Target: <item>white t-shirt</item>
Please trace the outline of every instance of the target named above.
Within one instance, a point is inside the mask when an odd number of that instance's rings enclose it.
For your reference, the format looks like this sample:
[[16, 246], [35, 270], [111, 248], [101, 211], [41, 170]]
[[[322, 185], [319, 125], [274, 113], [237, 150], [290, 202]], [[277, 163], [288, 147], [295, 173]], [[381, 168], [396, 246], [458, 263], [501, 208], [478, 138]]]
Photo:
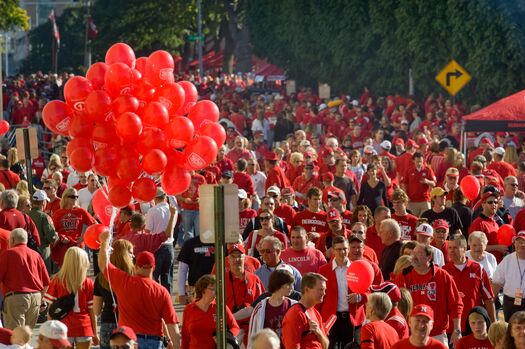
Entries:
[[[492, 281], [497, 284], [503, 285], [503, 294], [509, 297], [515, 298], [516, 290], [520, 288], [525, 292], [525, 260], [518, 259], [515, 252], [506, 256], [497, 267], [493, 275]], [[520, 269], [522, 274], [520, 276]]]
[[79, 196], [78, 200], [80, 207], [81, 207], [87, 210], [93, 198], [94, 192], [92, 194], [87, 187], [83, 188], [78, 191], [78, 196]]
[[490, 279], [491, 279], [497, 266], [497, 261], [494, 255], [489, 252], [485, 251], [485, 257], [482, 261], [478, 261], [472, 258], [471, 252], [469, 249], [466, 253], [467, 258], [468, 258], [481, 264], [487, 273], [489, 278]]
[[[156, 234], [165, 232], [168, 226], [170, 216], [170, 212], [168, 203], [162, 202], [149, 209], [146, 215], [146, 230], [149, 230], [151, 233]], [[173, 239], [172, 237], [164, 242], [164, 244], [173, 244]]]

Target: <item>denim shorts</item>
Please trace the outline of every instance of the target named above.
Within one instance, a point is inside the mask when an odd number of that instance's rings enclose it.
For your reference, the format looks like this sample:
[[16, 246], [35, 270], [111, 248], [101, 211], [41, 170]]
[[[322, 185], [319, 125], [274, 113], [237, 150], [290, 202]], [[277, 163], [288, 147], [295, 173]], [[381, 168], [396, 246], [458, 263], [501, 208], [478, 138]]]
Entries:
[[100, 348], [103, 349], [109, 349], [110, 345], [109, 343], [110, 337], [112, 333], [117, 327], [118, 326], [114, 323], [101, 323], [100, 328]]
[[77, 343], [84, 343], [88, 342], [92, 340], [92, 337], [68, 337], [68, 341], [72, 344]]

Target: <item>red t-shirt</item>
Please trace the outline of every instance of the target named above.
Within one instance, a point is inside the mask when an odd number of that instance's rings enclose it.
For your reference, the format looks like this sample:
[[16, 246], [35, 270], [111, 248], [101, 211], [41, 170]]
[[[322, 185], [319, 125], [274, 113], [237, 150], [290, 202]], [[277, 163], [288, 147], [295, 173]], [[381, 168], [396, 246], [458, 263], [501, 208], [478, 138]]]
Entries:
[[8, 249], [9, 247], [10, 231], [5, 229], [0, 228], [0, 253], [3, 251]]
[[[308, 180], [303, 176], [305, 175], [302, 175], [294, 179], [293, 185], [293, 189], [294, 189], [296, 193], [300, 193], [304, 195], [305, 196], [309, 189], [313, 187], [322, 188], [322, 184], [318, 179], [318, 178], [314, 176]], [[304, 198], [297, 197], [297, 201], [301, 203], [306, 204], [307, 200]]]
[[385, 320], [385, 322], [395, 329], [400, 339], [408, 338], [409, 334], [409, 329], [408, 324], [406, 320], [402, 314], [397, 307], [392, 307], [392, 309]]
[[437, 181], [434, 173], [430, 167], [425, 165], [419, 172], [413, 165], [407, 172], [405, 176], [401, 178], [401, 182], [405, 184], [407, 188], [407, 194], [410, 200], [414, 202], [430, 202], [430, 186], [426, 184], [419, 182], [423, 179], [427, 179], [433, 181]]
[[[408, 337], [405, 339], [400, 341], [396, 343], [392, 346], [389, 348], [394, 349], [419, 349], [423, 347], [417, 347], [411, 344]], [[428, 349], [448, 349], [448, 346], [446, 346], [441, 342], [431, 337], [429, 337], [427, 343], [423, 348]]]
[[[479, 231], [483, 232], [486, 236], [488, 240], [488, 245], [495, 245], [499, 244], [497, 234], [499, 227], [495, 220], [493, 218], [485, 216], [481, 213], [480, 216], [475, 219], [471, 224], [469, 228], [469, 235], [475, 231]], [[500, 251], [491, 251], [497, 259], [498, 263], [502, 261], [503, 255]]]
[[240, 232], [242, 233], [250, 221], [252, 219], [256, 217], [257, 217], [257, 213], [254, 209], [248, 208], [243, 210], [239, 213], [240, 219], [239, 221], [240, 225]]
[[131, 232], [124, 236], [120, 237], [120, 239], [124, 239], [129, 241], [133, 244], [134, 248], [134, 254], [135, 256], [144, 251], [155, 253], [161, 245], [167, 238], [166, 233], [159, 233], [153, 234], [142, 232]]
[[238, 185], [239, 189], [244, 189], [249, 196], [254, 195], [255, 193], [254, 184], [252, 179], [250, 175], [246, 173], [242, 172], [234, 172], [233, 175], [233, 183]]
[[[216, 304], [214, 300], [213, 303], [207, 308], [209, 309], [205, 312], [198, 307], [195, 302], [188, 305], [184, 308], [183, 317], [184, 320], [181, 331], [181, 349], [216, 349], [216, 344], [213, 337], [217, 329], [216, 320]], [[234, 336], [237, 336], [240, 330], [238, 325], [232, 313], [228, 307], [226, 307], [226, 316], [225, 320], [228, 328]]]
[[388, 324], [383, 321], [374, 321], [365, 325], [361, 328], [360, 339], [360, 349], [388, 349], [394, 344], [399, 341], [398, 335], [395, 329]]
[[288, 179], [285, 175], [283, 170], [279, 166], [275, 166], [275, 167], [269, 170], [267, 176], [267, 178], [265, 184], [265, 190], [266, 190], [271, 186], [276, 186], [280, 188], [281, 189], [287, 186], [291, 186]]
[[487, 338], [483, 340], [479, 340], [475, 338], [473, 334], [470, 334], [470, 335], [460, 338], [458, 342], [456, 343], [455, 348], [456, 349], [493, 349], [493, 347], [489, 339]]
[[46, 213], [51, 217], [53, 216], [56, 211], [60, 210], [60, 204], [61, 200], [58, 196], [56, 199], [47, 203], [44, 212]]
[[36, 242], [39, 247], [40, 245], [40, 236], [36, 227], [33, 221], [29, 216], [14, 208], [5, 209], [0, 212], [0, 228], [5, 229], [10, 231], [16, 228], [24, 228], [33, 238]]
[[379, 236], [375, 225], [373, 225], [367, 229], [366, 234], [365, 245], [368, 246], [373, 249], [376, 254], [376, 257], [382, 255], [383, 250], [385, 246], [383, 245]]
[[66, 237], [70, 240], [76, 241], [77, 243], [82, 233], [82, 229], [84, 225], [88, 226], [94, 224], [95, 222], [94, 218], [84, 209], [79, 207], [75, 207], [71, 209], [60, 209], [53, 214], [53, 222], [58, 235]]
[[174, 309], [170, 295], [166, 289], [155, 281], [149, 278], [137, 275], [132, 276], [114, 266], [110, 263], [104, 271], [104, 276], [111, 279], [113, 289], [118, 299], [119, 311], [119, 326], [129, 326], [138, 334], [143, 334], [157, 336], [163, 336], [162, 318], [168, 324], [175, 324], [179, 322], [177, 315]]
[[179, 205], [182, 209], [189, 210], [199, 210], [199, 203], [195, 202], [199, 197], [199, 187], [204, 184], [207, 184], [205, 179], [201, 174], [194, 173], [191, 177], [191, 182], [189, 188], [185, 192], [180, 195], [183, 198], [188, 198], [192, 200], [192, 203], [186, 203], [182, 200], [179, 201]]
[[293, 223], [296, 212], [291, 206], [287, 204], [281, 203], [280, 205], [275, 208], [273, 214], [283, 219], [286, 225], [288, 226], [289, 230]]
[[417, 225], [418, 221], [417, 217], [411, 214], [407, 214], [403, 216], [400, 216], [395, 213], [391, 215], [391, 218], [397, 221], [400, 227], [401, 231], [401, 240], [404, 241], [415, 240], [415, 232]]
[[307, 232], [312, 232], [323, 233], [328, 231], [328, 225], [326, 219], [327, 219], [326, 212], [321, 210], [321, 211], [315, 213], [310, 211], [307, 209], [303, 211], [296, 214], [294, 218], [294, 222], [293, 226], [301, 225]]
[[321, 266], [327, 263], [326, 259], [322, 252], [314, 248], [308, 247], [302, 251], [297, 251], [291, 248], [282, 251], [281, 255], [281, 259], [287, 264], [294, 266], [303, 275], [308, 272], [318, 273]]
[[[68, 337], [90, 337], [94, 335], [89, 314], [89, 310], [93, 308], [94, 284], [92, 279], [86, 278], [81, 287], [75, 296], [75, 305], [72, 311], [64, 318], [60, 320], [62, 322], [68, 327]], [[50, 304], [54, 302], [58, 298], [63, 297], [69, 294], [69, 293], [58, 278], [53, 278], [50, 283], [47, 291], [44, 297], [45, 301]]]
[[20, 177], [14, 172], [10, 170], [0, 170], [0, 183], [4, 184], [5, 189], [11, 189], [15, 188], [18, 183], [19, 181], [20, 183]]
[[310, 327], [309, 320], [314, 321], [318, 324], [319, 328], [324, 334], [326, 336], [326, 332], [321, 315], [315, 308], [306, 309], [306, 314], [303, 306], [300, 304], [296, 304], [287, 311], [284, 317], [282, 325], [282, 339], [285, 349], [322, 349], [321, 343], [315, 334], [309, 332]]
[[49, 283], [49, 276], [43, 260], [38, 252], [33, 251], [24, 244], [19, 244], [0, 253], [0, 282], [2, 285], [2, 290], [6, 292], [38, 292], [43, 290]]
[[[252, 245], [253, 245], [255, 249], [258, 244], [263, 237], [259, 234], [258, 234], [258, 230], [253, 230], [249, 235], [246, 241], [246, 242], [245, 246], [249, 249], [251, 249]], [[274, 230], [272, 235], [281, 241], [283, 245], [283, 249], [286, 249], [288, 246], [287, 238], [285, 234], [276, 230]], [[252, 244], [252, 241], [254, 234], [257, 234], [256, 236], [255, 244]], [[258, 252], [254, 255], [258, 256]]]

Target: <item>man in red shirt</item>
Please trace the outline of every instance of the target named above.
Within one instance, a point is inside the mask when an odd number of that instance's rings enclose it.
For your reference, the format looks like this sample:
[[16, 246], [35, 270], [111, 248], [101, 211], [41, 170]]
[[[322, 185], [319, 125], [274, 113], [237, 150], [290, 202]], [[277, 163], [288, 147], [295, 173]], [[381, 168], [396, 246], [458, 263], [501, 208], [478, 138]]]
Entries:
[[304, 165], [304, 170], [303, 174], [294, 179], [293, 188], [296, 194], [297, 201], [302, 204], [306, 205], [307, 199], [306, 194], [310, 188], [315, 187], [320, 188], [324, 187], [316, 175], [314, 175], [314, 163], [308, 163]]
[[230, 160], [234, 163], [236, 163], [240, 158], [247, 160], [251, 158], [252, 158], [252, 154], [246, 148], [244, 142], [244, 138], [238, 135], [235, 139], [234, 144], [234, 148], [228, 152], [228, 153], [224, 156]]
[[48, 215], [52, 217], [55, 212], [60, 209], [60, 204], [61, 198], [57, 196], [57, 188], [55, 183], [53, 180], [47, 179], [48, 180], [44, 180], [42, 189], [45, 191], [49, 199], [49, 201], [46, 206], [44, 212], [48, 214]]
[[10, 170], [10, 165], [8, 160], [6, 159], [5, 159], [0, 161], [0, 183], [4, 184], [5, 189], [14, 189], [20, 180], [20, 177], [14, 172]]
[[291, 230], [290, 237], [291, 243], [289, 248], [285, 249], [281, 254], [281, 258], [285, 263], [294, 266], [303, 275], [308, 272], [318, 272], [320, 267], [326, 263], [326, 259], [322, 252], [315, 248], [308, 246], [308, 239], [306, 231], [302, 226], [296, 226]]
[[278, 165], [279, 159], [277, 155], [273, 152], [268, 152], [265, 157], [265, 169], [267, 173], [267, 176], [265, 184], [265, 191], [271, 186], [276, 186], [281, 189], [290, 185], [289, 181], [284, 172], [282, 168]]
[[397, 221], [401, 229], [401, 240], [404, 241], [415, 240], [415, 232], [418, 222], [418, 218], [415, 216], [407, 212], [408, 196], [402, 189], [399, 189], [394, 192], [392, 197], [392, 201], [394, 212], [392, 215], [392, 218]]
[[328, 349], [329, 341], [322, 317], [315, 307], [323, 302], [326, 291], [326, 283], [327, 279], [322, 275], [314, 273], [308, 273], [304, 275], [301, 285], [301, 298], [299, 303], [291, 307], [287, 312], [284, 317], [282, 325], [282, 339], [285, 349]]
[[322, 191], [316, 187], [311, 187], [306, 194], [307, 200], [307, 206], [305, 210], [296, 214], [294, 218], [294, 226], [300, 225], [308, 232], [310, 241], [319, 238], [320, 234], [328, 231], [328, 226], [326, 221], [327, 217], [325, 212], [321, 208], [322, 197], [321, 199]]
[[[435, 322], [432, 330], [431, 335], [446, 345], [448, 344], [447, 331], [452, 332], [451, 341], [454, 345], [461, 336], [461, 332], [460, 321], [463, 309], [463, 303], [460, 295], [455, 283], [450, 274], [432, 263], [432, 248], [418, 242], [412, 253], [412, 267], [408, 267], [400, 274], [395, 277], [394, 283], [401, 287], [407, 288], [409, 291], [415, 304], [425, 304], [432, 308], [436, 315]], [[449, 322], [453, 322], [453, 328], [449, 329]]]
[[39, 253], [36, 252], [27, 247], [28, 235], [24, 229], [17, 228], [12, 230], [9, 242], [10, 248], [0, 254], [0, 281], [4, 293], [3, 316], [4, 326], [10, 329], [20, 326], [28, 325], [32, 329], [36, 324], [42, 299], [42, 294], [49, 285], [49, 277], [44, 262]]
[[361, 326], [364, 322], [365, 318], [364, 304], [366, 303], [366, 296], [352, 291], [348, 286], [347, 281], [347, 273], [351, 263], [348, 257], [349, 246], [347, 239], [343, 236], [338, 236], [334, 238], [333, 247], [334, 257], [331, 262], [321, 267], [320, 272], [327, 280], [327, 284], [326, 292], [329, 297], [325, 297], [319, 308], [321, 314], [324, 322], [328, 322], [331, 317], [336, 316], [336, 320], [333, 326], [329, 332], [330, 348], [345, 347], [345, 345], [355, 340], [358, 341]]
[[436, 184], [436, 179], [434, 173], [430, 167], [424, 163], [423, 153], [417, 152], [413, 156], [413, 165], [400, 179], [401, 187], [407, 194], [410, 200], [408, 204], [409, 208], [415, 216], [420, 216], [425, 211], [431, 209], [430, 200], [430, 191]]
[[[453, 278], [456, 284], [464, 305], [464, 309], [471, 309], [475, 306], [484, 306], [492, 322], [496, 320], [496, 313], [494, 303], [494, 296], [487, 272], [484, 269], [480, 264], [467, 258], [466, 255], [467, 242], [462, 234], [455, 234], [449, 242], [448, 248], [451, 261], [444, 265], [443, 269], [447, 271]], [[468, 312], [463, 312], [461, 319], [461, 331], [465, 331], [468, 318]]]
[[351, 234], [349, 230], [343, 225], [340, 213], [336, 209], [332, 208], [328, 210], [327, 219], [328, 227], [328, 231], [320, 236], [316, 243], [316, 248], [320, 251], [330, 260], [333, 255], [333, 242], [336, 237], [341, 236], [346, 238]]
[[390, 282], [383, 282], [382, 284], [376, 285], [371, 286], [370, 290], [373, 292], [379, 292], [386, 293], [390, 299], [392, 303], [392, 309], [386, 317], [385, 322], [394, 328], [397, 332], [400, 339], [408, 338], [409, 334], [409, 330], [407, 321], [398, 308], [398, 304], [401, 299], [401, 294], [400, 290], [398, 286]]
[[[167, 338], [171, 346], [179, 349], [180, 333], [177, 315], [174, 309], [170, 295], [164, 287], [152, 279], [155, 259], [152, 253], [145, 251], [136, 256], [135, 268], [135, 275], [130, 275], [114, 266], [108, 262], [108, 252], [109, 232], [105, 231], [99, 237], [101, 244], [98, 260], [99, 267], [107, 279], [111, 279], [113, 290], [118, 298], [119, 306], [119, 317], [118, 326], [130, 326], [137, 334], [139, 348], [161, 347], [163, 336]], [[163, 323], [167, 329], [167, 334], [163, 330]]]
[[362, 327], [360, 341], [360, 349], [390, 348], [394, 344], [399, 341], [399, 336], [397, 332], [394, 328], [384, 321], [392, 308], [392, 303], [389, 297], [383, 293], [374, 293], [369, 295], [366, 305], [366, 315], [369, 322]]
[[504, 179], [509, 176], [516, 176], [517, 174], [516, 169], [509, 163], [503, 160], [505, 153], [505, 149], [501, 147], [497, 147], [493, 152], [493, 162], [487, 165], [486, 169], [491, 169], [495, 171]]
[[266, 192], [267, 196], [272, 197], [275, 203], [274, 215], [275, 215], [283, 219], [287, 226], [289, 231], [293, 224], [294, 218], [296, 213], [294, 209], [289, 205], [281, 201], [281, 190], [275, 186], [270, 186]]
[[233, 174], [233, 183], [238, 185], [239, 189], [244, 189], [248, 195], [248, 198], [252, 199], [255, 194], [254, 184], [251, 176], [246, 173], [247, 165], [247, 161], [244, 159], [239, 159], [236, 164], [236, 170]]
[[413, 139], [409, 139], [406, 143], [406, 150], [403, 154], [399, 155], [396, 159], [396, 167], [399, 180], [406, 175], [406, 171], [411, 167], [412, 161], [412, 157], [419, 148]]
[[6, 190], [0, 194], [0, 228], [5, 229], [10, 231], [16, 228], [24, 228], [28, 234], [28, 246], [36, 251], [40, 245], [40, 237], [37, 229], [34, 223], [30, 217], [16, 209], [18, 202], [18, 193], [14, 190]]
[[431, 337], [430, 335], [433, 330], [434, 324], [434, 312], [432, 308], [425, 304], [418, 304], [413, 308], [409, 318], [410, 335], [409, 337], [398, 342], [391, 347], [391, 349], [414, 349], [418, 348], [425, 349], [448, 349], [448, 345], [446, 345], [442, 342]]
[[471, 223], [469, 230], [469, 235], [475, 231], [481, 231], [487, 236], [488, 242], [486, 250], [494, 255], [499, 263], [503, 259], [503, 254], [507, 251], [508, 247], [504, 245], [499, 244], [497, 234], [499, 227], [498, 223], [494, 219], [498, 206], [500, 198], [499, 192], [489, 192], [484, 193], [480, 200], [482, 207], [482, 211], [478, 217]]
[[380, 206], [375, 209], [374, 214], [374, 224], [366, 230], [366, 235], [365, 244], [369, 247], [375, 252], [376, 256], [381, 256], [385, 245], [383, 244], [379, 235], [379, 228], [383, 220], [391, 218], [391, 213], [389, 208], [384, 206]]
[[327, 195], [328, 197], [328, 207], [336, 209], [341, 215], [343, 224], [345, 228], [350, 229], [352, 225], [352, 219], [353, 213], [346, 208], [346, 201], [344, 192], [337, 188], [335, 188], [335, 191], [329, 191]]

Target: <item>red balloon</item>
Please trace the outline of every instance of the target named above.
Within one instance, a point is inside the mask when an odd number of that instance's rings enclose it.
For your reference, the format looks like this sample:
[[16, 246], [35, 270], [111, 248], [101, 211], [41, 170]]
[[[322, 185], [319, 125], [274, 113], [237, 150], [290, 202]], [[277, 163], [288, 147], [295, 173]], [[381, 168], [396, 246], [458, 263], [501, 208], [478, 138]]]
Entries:
[[134, 76], [131, 68], [123, 63], [113, 63], [109, 68], [106, 73], [105, 78], [105, 85], [106, 89], [110, 95], [114, 98], [120, 95], [130, 94], [131, 92]]
[[166, 146], [166, 138], [165, 134], [161, 129], [153, 127], [148, 127], [144, 129], [144, 130], [140, 138], [138, 143], [137, 148], [140, 154], [146, 154], [149, 150], [154, 149], [159, 149], [163, 150]]
[[169, 115], [176, 115], [182, 107], [184, 103], [185, 97], [185, 92], [183, 88], [176, 82], [167, 83], [156, 89], [156, 97], [158, 101], [165, 105], [168, 109]]
[[147, 58], [146, 65], [146, 78], [155, 86], [159, 86], [163, 84], [173, 82], [174, 80], [174, 76], [173, 72], [174, 68], [174, 63], [173, 58], [169, 52], [163, 50], [159, 50], [154, 52]]
[[94, 160], [94, 152], [91, 148], [85, 147], [81, 147], [72, 151], [69, 158], [71, 166], [78, 172], [86, 172], [91, 170], [93, 166]]
[[42, 117], [45, 124], [52, 131], [56, 134], [67, 136], [69, 135], [69, 128], [73, 114], [73, 109], [65, 103], [58, 100], [54, 100], [47, 103], [44, 107], [42, 113]]
[[374, 277], [374, 273], [373, 268], [370, 263], [365, 260], [356, 260], [351, 263], [347, 271], [347, 280], [348, 286], [353, 293], [357, 293], [361, 294], [366, 292], [372, 284]]
[[218, 151], [217, 145], [213, 139], [207, 136], [199, 136], [186, 147], [184, 154], [187, 158], [187, 167], [197, 171], [206, 167], [214, 161], [217, 155]]
[[124, 43], [118, 43], [113, 45], [108, 49], [106, 53], [105, 60], [106, 64], [110, 65], [116, 63], [121, 63], [125, 64], [131, 68], [135, 68], [135, 60], [136, 62], [135, 54], [132, 48], [128, 45]]
[[95, 191], [93, 196], [92, 203], [93, 210], [101, 223], [109, 227], [112, 211], [112, 207], [108, 199], [108, 192], [106, 187], [101, 187]]
[[111, 117], [110, 113], [111, 113], [112, 100], [110, 96], [106, 91], [102, 90], [95, 90], [88, 96], [85, 102], [86, 114], [90, 121], [95, 122], [105, 122], [110, 121]]
[[100, 248], [101, 242], [99, 241], [99, 237], [101, 233], [109, 229], [108, 227], [102, 224], [93, 224], [88, 227], [85, 231], [83, 238], [84, 241], [89, 248], [93, 250], [97, 250]]
[[137, 70], [141, 73], [143, 77], [145, 76], [146, 72], [146, 67], [147, 57], [141, 57], [136, 59], [135, 68]]
[[213, 138], [219, 149], [223, 145], [226, 139], [226, 133], [223, 127], [218, 123], [210, 122], [206, 122], [201, 125], [197, 132], [198, 135], [207, 136]]
[[460, 188], [467, 199], [472, 201], [478, 197], [480, 190], [480, 184], [478, 180], [475, 176], [471, 175], [467, 175], [461, 180], [460, 184]]
[[161, 186], [168, 195], [176, 195], [180, 194], [184, 192], [190, 187], [191, 181], [191, 176], [190, 172], [183, 169], [177, 166], [173, 163], [169, 163], [166, 168], [161, 178]]
[[93, 86], [94, 89], [100, 89], [104, 86], [105, 80], [105, 75], [110, 66], [105, 63], [101, 62], [97, 62], [93, 64], [92, 64], [86, 73], [86, 78], [90, 81]]
[[112, 187], [109, 192], [108, 197], [109, 201], [113, 206], [117, 208], [121, 208], [126, 206], [130, 204], [132, 196], [130, 189], [124, 185], [119, 184]]
[[93, 129], [92, 137], [93, 143], [115, 144], [119, 142], [118, 135], [117, 137], [116, 129], [113, 123], [107, 123], [105, 124], [96, 124]]
[[148, 103], [144, 108], [142, 112], [143, 121], [145, 125], [154, 126], [154, 127], [163, 128], [168, 124], [169, 120], [168, 110], [162, 103], [153, 101]]
[[91, 137], [93, 130], [93, 123], [85, 119], [84, 115], [74, 115], [71, 120], [69, 128], [69, 135], [74, 138], [77, 137]]
[[153, 98], [155, 94], [155, 89], [153, 85], [145, 78], [141, 78], [137, 83], [133, 85], [132, 92], [133, 95], [140, 101], [145, 104], [147, 102], [151, 101]]
[[497, 233], [498, 243], [502, 245], [508, 246], [512, 245], [516, 232], [514, 228], [511, 224], [505, 224], [501, 226], [500, 226]]
[[118, 155], [116, 147], [106, 147], [108, 148], [97, 149], [94, 154], [94, 163], [93, 168], [96, 173], [102, 176], [115, 176], [117, 171], [116, 164], [118, 160]]
[[122, 185], [125, 186], [130, 189], [132, 185], [131, 182], [126, 180], [122, 180], [115, 176], [116, 177], [108, 177], [107, 180], [107, 186], [110, 191], [114, 186], [118, 185]]
[[166, 137], [168, 140], [168, 146], [172, 148], [182, 148], [188, 144], [193, 138], [195, 133], [194, 126], [190, 119], [182, 116], [178, 116], [173, 118], [168, 124], [165, 129]]
[[188, 116], [193, 123], [195, 128], [199, 129], [202, 124], [209, 121], [214, 122], [218, 122], [219, 118], [219, 110], [217, 106], [214, 102], [207, 100], [203, 100], [196, 103], [190, 110]]
[[142, 121], [138, 115], [130, 112], [126, 112], [118, 116], [116, 123], [116, 130], [118, 135], [125, 141], [136, 141], [142, 133], [143, 127]]
[[187, 81], [181, 81], [177, 83], [184, 89], [185, 93], [185, 98], [183, 106], [180, 111], [183, 115], [188, 113], [190, 108], [197, 102], [198, 98], [198, 92], [195, 86], [191, 82]]
[[143, 78], [143, 74], [139, 71], [136, 69], [132, 69], [133, 81], [134, 84], [136, 84]]
[[73, 139], [69, 142], [68, 143], [66, 147], [66, 155], [71, 158], [71, 153], [75, 150], [81, 148], [85, 148], [92, 149], [92, 144], [90, 139], [88, 138], [82, 137], [78, 137]]
[[89, 80], [81, 76], [74, 76], [65, 83], [64, 88], [64, 97], [67, 103], [76, 111], [82, 112], [85, 108], [85, 101], [88, 96], [93, 90], [93, 86]]
[[144, 202], [148, 202], [154, 199], [155, 195], [156, 197], [157, 186], [153, 180], [147, 177], [143, 177], [138, 179], [133, 183], [132, 192], [133, 197], [137, 200]]
[[131, 112], [136, 113], [139, 108], [139, 101], [136, 97], [129, 95], [121, 95], [114, 99], [112, 103], [112, 108], [115, 115], [120, 115], [126, 112]]
[[0, 136], [6, 134], [9, 130], [10, 127], [9, 123], [5, 120], [1, 120], [0, 123]]
[[157, 174], [162, 172], [167, 164], [168, 160], [165, 154], [162, 150], [156, 149], [152, 149], [144, 155], [142, 161], [142, 165], [145, 172], [149, 174]]
[[129, 154], [121, 152], [119, 153], [120, 158], [117, 164], [117, 168], [116, 170], [118, 178], [125, 181], [130, 182], [134, 181], [142, 173], [142, 169], [138, 158], [138, 154]]

